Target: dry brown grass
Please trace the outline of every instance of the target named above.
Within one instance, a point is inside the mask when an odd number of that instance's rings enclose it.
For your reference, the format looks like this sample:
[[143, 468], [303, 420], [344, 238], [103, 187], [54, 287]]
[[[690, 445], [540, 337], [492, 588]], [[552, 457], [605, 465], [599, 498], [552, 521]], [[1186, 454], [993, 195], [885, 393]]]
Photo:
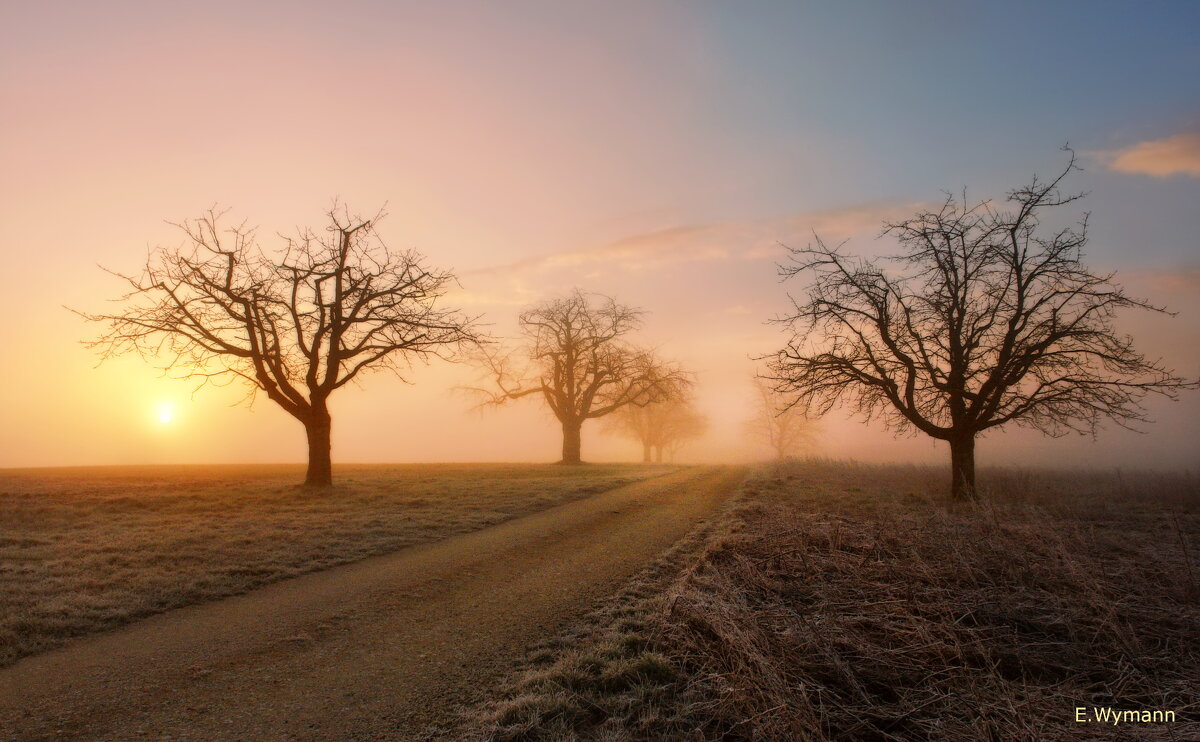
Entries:
[[293, 486], [302, 472], [297, 467], [165, 467], [17, 470], [0, 470], [0, 666], [78, 637], [172, 608], [239, 593], [273, 581], [482, 527], [673, 469], [669, 467], [610, 465], [567, 467], [548, 465], [339, 466], [337, 488], [326, 493]]
[[[599, 621], [548, 654], [515, 683], [515, 692], [474, 715], [475, 737], [493, 740], [935, 740], [1200, 739], [1200, 495], [1195, 475], [990, 471], [982, 478], [990, 496], [977, 506], [945, 503], [941, 473], [927, 469], [808, 463], [762, 472], [721, 530], [666, 589], [635, 590], [601, 612]], [[1175, 710], [1176, 724], [1107, 726], [1074, 722], [1076, 706]]]

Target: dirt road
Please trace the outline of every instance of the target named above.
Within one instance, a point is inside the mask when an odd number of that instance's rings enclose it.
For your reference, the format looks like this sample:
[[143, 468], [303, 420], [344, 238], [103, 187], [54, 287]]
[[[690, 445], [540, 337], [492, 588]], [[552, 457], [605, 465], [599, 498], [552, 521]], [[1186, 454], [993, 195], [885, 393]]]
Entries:
[[457, 703], [474, 700], [505, 672], [525, 647], [583, 613], [715, 510], [735, 488], [744, 472], [728, 467], [687, 470], [624, 487], [483, 530], [283, 582], [238, 597], [170, 612], [0, 669], [0, 740], [404, 740], [452, 711]]

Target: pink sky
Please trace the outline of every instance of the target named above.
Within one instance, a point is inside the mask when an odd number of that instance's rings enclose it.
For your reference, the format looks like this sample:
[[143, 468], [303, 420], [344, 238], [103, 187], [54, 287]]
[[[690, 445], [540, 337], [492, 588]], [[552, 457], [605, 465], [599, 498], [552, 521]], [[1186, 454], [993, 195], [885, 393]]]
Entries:
[[[203, 13], [136, 3], [98, 7], [54, 3], [4, 10], [0, 31], [1, 211], [7, 280], [0, 296], [0, 411], [0, 465], [303, 461], [303, 429], [264, 399], [251, 409], [236, 405], [240, 390], [192, 390], [132, 358], [102, 365], [78, 342], [96, 331], [62, 306], [96, 310], [120, 289], [96, 264], [133, 271], [151, 246], [179, 241], [165, 221], [187, 219], [216, 202], [260, 226], [264, 241], [299, 224], [316, 224], [334, 196], [366, 213], [387, 202], [390, 216], [380, 230], [391, 245], [415, 248], [461, 277], [458, 301], [510, 336], [520, 307], [579, 285], [649, 309], [644, 338], [697, 371], [701, 409], [711, 418], [711, 433], [682, 454], [689, 459], [746, 460], [766, 452], [743, 437], [742, 422], [751, 410], [752, 357], [776, 349], [784, 335], [764, 321], [788, 307], [774, 270], [784, 242], [805, 241], [812, 230], [875, 253], [877, 225], [966, 184], [978, 195], [992, 195], [1061, 166], [1057, 147], [1068, 137], [1090, 159], [1076, 186], [1092, 191], [1094, 268], [1119, 270], [1129, 289], [1170, 305], [1180, 316], [1129, 318], [1145, 350], [1190, 376], [1200, 375], [1200, 287], [1195, 238], [1195, 123], [1166, 90], [1158, 107], [1143, 102], [1140, 121], [1115, 112], [1103, 129], [1085, 105], [1043, 136], [986, 154], [977, 142], [894, 140], [895, 127], [872, 135], [861, 115], [841, 123], [828, 112], [856, 107], [870, 80], [826, 80], [837, 72], [786, 56], [797, 52], [782, 44], [776, 61], [755, 45], [697, 7], [632, 4], [612, 13], [560, 11], [543, 4], [523, 15], [479, 6], [340, 9], [305, 5], [249, 10], [219, 3]], [[438, 365], [414, 370], [407, 383], [377, 375], [335, 397], [334, 461], [554, 460], [558, 433], [548, 413], [532, 402], [481, 414], [454, 387], [470, 381], [471, 370]], [[1153, 404], [1157, 424], [1143, 435], [1107, 430], [1098, 437], [1049, 440], [1021, 433], [991, 436], [980, 447], [983, 462], [1191, 466], [1200, 452], [1200, 394], [1173, 405]], [[941, 460], [945, 452], [926, 439], [900, 439], [844, 419], [830, 419], [818, 453], [839, 458]], [[585, 459], [633, 459], [638, 447], [585, 429]], [[773, 109], [800, 84], [824, 96]], [[169, 425], [157, 420], [164, 404], [175, 411]], [[753, 62], [772, 72], [735, 74]], [[749, 84], [764, 92], [748, 103]]]

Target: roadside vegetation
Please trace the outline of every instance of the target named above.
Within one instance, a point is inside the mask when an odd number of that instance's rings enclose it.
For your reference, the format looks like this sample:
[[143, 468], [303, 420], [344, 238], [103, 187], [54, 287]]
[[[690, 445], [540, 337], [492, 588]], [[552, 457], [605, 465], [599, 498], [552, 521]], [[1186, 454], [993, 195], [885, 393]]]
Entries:
[[[1112, 738], [1179, 740], [1200, 738], [1200, 507], [1200, 484], [1194, 475], [981, 470], [981, 502], [947, 502], [945, 471], [913, 467], [874, 467], [813, 462], [773, 466], [760, 472], [721, 522], [650, 569], [585, 623], [535, 649], [502, 698], [469, 712], [456, 740], [1038, 740]], [[1076, 723], [1076, 707], [1175, 710], [1175, 724]]]
[[675, 469], [655, 466], [605, 465], [566, 468], [548, 465], [341, 466], [337, 486], [331, 490], [293, 487], [299, 467], [123, 467], [11, 470], [0, 472], [0, 666], [67, 641], [173, 608], [237, 594], [271, 582], [473, 530]]

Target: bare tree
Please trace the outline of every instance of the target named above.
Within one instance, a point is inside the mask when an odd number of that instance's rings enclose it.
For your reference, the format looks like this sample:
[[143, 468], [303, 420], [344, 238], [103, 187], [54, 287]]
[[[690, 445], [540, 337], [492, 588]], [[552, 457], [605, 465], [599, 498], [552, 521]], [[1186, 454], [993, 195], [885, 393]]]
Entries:
[[1148, 393], [1175, 398], [1180, 390], [1197, 386], [1135, 350], [1131, 338], [1116, 331], [1114, 320], [1120, 310], [1166, 311], [1144, 300], [1128, 296], [1110, 274], [1095, 274], [1080, 263], [1087, 239], [1087, 215], [1072, 227], [1050, 229], [1041, 224], [1049, 211], [1075, 202], [1084, 194], [1063, 194], [1059, 185], [1076, 166], [1073, 152], [1065, 169], [1049, 182], [1038, 179], [1007, 194], [1007, 207], [987, 201], [971, 206], [949, 195], [939, 210], [922, 212], [905, 221], [885, 225], [884, 234], [896, 237], [903, 252], [884, 261], [851, 257], [817, 239], [806, 249], [791, 249], [792, 262], [780, 269], [785, 278], [806, 272], [813, 277], [803, 301], [793, 299], [794, 313], [780, 320], [791, 328], [792, 338], [772, 361], [772, 374], [779, 390], [822, 414], [843, 404], [869, 418], [877, 416], [896, 428], [914, 430], [950, 443], [953, 497], [966, 498], [975, 495], [975, 438], [986, 431], [1012, 422], [1054, 436], [1069, 432], [1094, 433], [1105, 419], [1127, 428], [1146, 419], [1141, 403]]
[[664, 460], [664, 451], [670, 460], [687, 442], [703, 436], [707, 431], [709, 420], [695, 409], [690, 389], [684, 384], [668, 391], [659, 400], [641, 406], [629, 405], [619, 410], [608, 418], [607, 431], [640, 442], [643, 449], [643, 462], [656, 461], [660, 463]]
[[223, 214], [213, 209], [196, 219], [176, 224], [186, 237], [182, 247], [152, 251], [140, 276], [115, 273], [130, 285], [117, 312], [82, 315], [107, 326], [99, 338], [89, 343], [107, 357], [129, 352], [165, 361], [164, 371], [206, 383], [225, 384], [239, 379], [249, 386], [251, 401], [259, 390], [305, 426], [308, 442], [307, 485], [326, 486], [332, 484], [329, 395], [369, 371], [386, 370], [398, 374], [415, 358], [448, 357], [462, 344], [476, 339], [472, 319], [438, 304], [455, 279], [451, 272], [429, 269], [417, 252], [388, 250], [374, 230], [384, 212], [369, 220], [350, 217], [347, 210], [336, 207], [327, 213], [325, 235], [303, 228], [270, 253], [259, 246], [255, 230], [243, 224], [225, 229], [220, 223]]
[[683, 402], [669, 403], [661, 413], [660, 432], [655, 447], [655, 461], [661, 463], [664, 459], [664, 451], [668, 461], [674, 461], [677, 454], [687, 443], [703, 437], [708, 432], [709, 426], [708, 417], [699, 412], [689, 400]]
[[539, 394], [562, 426], [562, 464], [581, 463], [581, 428], [585, 421], [606, 416], [629, 405], [645, 405], [666, 396], [679, 384], [687, 383], [685, 373], [659, 361], [651, 352], [633, 346], [626, 338], [641, 325], [642, 312], [605, 296], [585, 294], [577, 289], [565, 297], [542, 302], [524, 311], [518, 319], [525, 342], [519, 349], [506, 355], [487, 352], [484, 361], [495, 388], [484, 391], [490, 403], [497, 404]]
[[769, 380], [756, 376], [754, 380], [755, 398], [754, 416], [746, 422], [747, 431], [753, 437], [769, 446], [778, 460], [788, 459], [797, 455], [814, 441], [817, 433], [817, 421], [808, 417], [802, 407], [794, 403], [790, 397], [778, 391]]

